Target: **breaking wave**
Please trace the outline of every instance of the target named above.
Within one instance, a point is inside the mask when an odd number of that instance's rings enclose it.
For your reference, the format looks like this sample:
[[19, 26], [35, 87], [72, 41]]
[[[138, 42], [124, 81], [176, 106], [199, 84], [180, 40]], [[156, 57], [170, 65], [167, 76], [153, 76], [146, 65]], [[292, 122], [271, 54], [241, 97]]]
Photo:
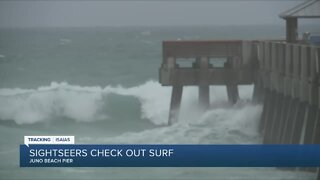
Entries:
[[[68, 118], [78, 122], [87, 122], [103, 120], [107, 120], [114, 117], [110, 117], [110, 111], [122, 111], [125, 113], [135, 113], [125, 108], [131, 108], [125, 105], [130, 101], [135, 100], [140, 104], [140, 118], [148, 119], [156, 125], [167, 125], [171, 91], [171, 87], [163, 87], [157, 82], [151, 80], [141, 85], [127, 88], [121, 86], [91, 87], [87, 87], [71, 85], [65, 82], [59, 83], [54, 82], [47, 86], [39, 87], [36, 89], [0, 89], [0, 120], [12, 120], [19, 124], [30, 124], [40, 122], [50, 121], [61, 118]], [[224, 143], [250, 143], [257, 142], [258, 133], [257, 130], [257, 123], [262, 110], [260, 105], [253, 104], [248, 100], [251, 98], [252, 90], [252, 86], [240, 87], [240, 95], [242, 99], [237, 104], [233, 105], [227, 103], [227, 95], [223, 86], [218, 86], [211, 89], [211, 108], [207, 112], [197, 108], [197, 88], [189, 87], [184, 88], [180, 118], [179, 122], [170, 127], [161, 127], [154, 129], [149, 129], [138, 133], [128, 132], [122, 135], [110, 138], [96, 139], [97, 142], [118, 143]], [[117, 107], [112, 107], [114, 103], [109, 101], [119, 101]], [[82, 139], [84, 143], [95, 140]], [[129, 118], [124, 120], [132, 120]]]
[[0, 89], [0, 119], [5, 120], [13, 120], [18, 124], [28, 124], [50, 120], [61, 117], [69, 118], [81, 122], [86, 122], [107, 119], [108, 115], [106, 110], [108, 101], [110, 99], [116, 100], [114, 98], [110, 98], [115, 95], [128, 96], [134, 97], [141, 102], [141, 117], [149, 119], [155, 124], [163, 124], [162, 114], [167, 113], [169, 100], [170, 91], [169, 88], [164, 88], [159, 84], [153, 81], [149, 81], [142, 85], [130, 88], [124, 88], [120, 86], [115, 87], [109, 86], [104, 88], [98, 87], [84, 87], [73, 85], [69, 85], [67, 82], [59, 83], [54, 82], [50, 84], [52, 85], [40, 87], [36, 89], [21, 89], [17, 88], [13, 89]]
[[[148, 120], [157, 125], [162, 125], [167, 124], [168, 115], [171, 91], [171, 87], [163, 87], [157, 82], [151, 80], [141, 85], [127, 88], [121, 86], [91, 87], [86, 87], [74, 85], [70, 85], [65, 82], [59, 83], [53, 82], [48, 86], [44, 86], [33, 89], [0, 89], [0, 120], [12, 120], [19, 124], [29, 124], [52, 120], [62, 117], [72, 119], [79, 122], [88, 122], [109, 119], [108, 109], [112, 108], [110, 101], [118, 101], [119, 97], [125, 98], [131, 96], [127, 101], [134, 99], [140, 102], [140, 117]], [[232, 106], [226, 102], [226, 96], [225, 87], [220, 86], [211, 88], [211, 102], [212, 106], [211, 110], [204, 112], [197, 108], [197, 88], [188, 87], [184, 88], [180, 119], [181, 122], [200, 123], [197, 125], [201, 126], [201, 121], [207, 121], [219, 123], [229, 123], [236, 119], [250, 119], [256, 119], [257, 114], [247, 115], [247, 111], [260, 112], [261, 107], [257, 105], [253, 105], [249, 101], [252, 91], [252, 87], [241, 87], [240, 90], [241, 101]], [[121, 107], [125, 107], [126, 101], [122, 101], [120, 106], [111, 110], [127, 111]]]

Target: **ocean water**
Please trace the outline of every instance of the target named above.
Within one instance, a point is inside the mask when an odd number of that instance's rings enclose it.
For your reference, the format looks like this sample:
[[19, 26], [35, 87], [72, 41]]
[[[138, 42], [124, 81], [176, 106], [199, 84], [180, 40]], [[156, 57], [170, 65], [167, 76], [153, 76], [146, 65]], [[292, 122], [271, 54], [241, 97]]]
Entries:
[[[240, 94], [241, 100], [235, 105], [228, 104], [225, 86], [215, 86], [210, 88], [210, 109], [204, 112], [197, 107], [197, 87], [184, 87], [181, 111], [179, 122], [171, 126], [167, 125], [171, 88], [161, 86], [158, 82], [158, 72], [161, 62], [161, 44], [162, 40], [219, 39], [254, 39], [283, 38], [283, 26], [223, 26], [221, 27], [120, 27], [98, 28], [40, 28], [18, 29], [0, 29], [0, 179], [233, 179], [285, 179], [308, 180], [315, 179], [315, 173], [269, 168], [19, 168], [19, 144], [23, 144], [23, 135], [75, 135], [76, 143], [131, 144], [258, 144], [262, 141], [257, 129], [263, 106], [251, 102], [253, 86], [240, 86]], [[312, 27], [305, 26], [302, 30]]]

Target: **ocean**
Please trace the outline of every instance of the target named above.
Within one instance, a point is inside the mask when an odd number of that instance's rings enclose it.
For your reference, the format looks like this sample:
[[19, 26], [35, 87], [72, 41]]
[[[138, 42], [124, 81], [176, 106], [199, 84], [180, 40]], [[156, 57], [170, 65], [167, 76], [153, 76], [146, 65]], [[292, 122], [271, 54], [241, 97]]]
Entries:
[[[184, 88], [180, 118], [178, 122], [171, 126], [167, 126], [171, 88], [161, 86], [158, 81], [158, 72], [162, 59], [162, 40], [255, 39], [284, 39], [284, 26], [260, 25], [262, 26], [219, 26], [143, 27], [49, 28], [14, 28], [0, 29], [0, 175], [0, 179], [129, 179], [225, 179], [238, 180], [242, 179], [307, 180], [315, 180], [315, 173], [269, 168], [19, 168], [19, 145], [23, 143], [23, 135], [75, 135], [76, 143], [87, 144], [261, 144], [261, 138], [258, 131], [259, 120], [263, 106], [251, 102], [253, 86], [239, 86], [241, 100], [234, 105], [228, 104], [225, 86], [210, 86], [210, 109], [204, 112], [198, 109], [197, 87], [188, 87]], [[300, 32], [313, 28], [320, 30], [319, 26], [310, 26], [301, 27]]]

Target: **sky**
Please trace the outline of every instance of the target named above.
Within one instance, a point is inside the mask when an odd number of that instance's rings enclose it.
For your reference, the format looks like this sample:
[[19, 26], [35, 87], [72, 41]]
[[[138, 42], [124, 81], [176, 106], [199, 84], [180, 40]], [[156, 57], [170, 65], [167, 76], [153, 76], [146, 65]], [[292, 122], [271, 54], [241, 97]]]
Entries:
[[252, 25], [275, 24], [283, 24], [284, 20], [280, 19], [278, 15], [282, 12], [302, 2], [303, 1], [290, 1], [276, 0], [252, 1], [191, 1], [174, 1], [170, 2], [166, 1], [122, 1], [118, 2], [114, 1], [53, 1], [55, 0], [37, 1], [21, 1], [0, 0], [0, 27], [88, 27], [111, 26], [164, 26], [212, 25]]

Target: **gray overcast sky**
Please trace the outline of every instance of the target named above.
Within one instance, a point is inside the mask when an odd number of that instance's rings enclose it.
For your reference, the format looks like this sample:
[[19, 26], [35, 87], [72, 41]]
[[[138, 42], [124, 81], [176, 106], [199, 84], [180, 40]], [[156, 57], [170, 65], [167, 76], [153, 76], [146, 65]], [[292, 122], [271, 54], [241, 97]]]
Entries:
[[278, 17], [279, 13], [288, 9], [302, 2], [303, 1], [242, 1], [238, 2], [234, 1], [225, 2], [221, 1], [202, 1], [198, 2], [196, 1], [168, 2], [157, 1], [153, 2], [139, 1], [132, 2], [124, 1], [120, 2], [100, 1], [49, 1], [45, 2], [41, 1], [16, 1], [12, 2], [6, 1], [0, 1], [0, 27], [21, 27], [76, 26], [135, 26], [144, 25], [149, 26], [172, 25], [213, 25], [270, 24], [281, 24], [285, 22]]

